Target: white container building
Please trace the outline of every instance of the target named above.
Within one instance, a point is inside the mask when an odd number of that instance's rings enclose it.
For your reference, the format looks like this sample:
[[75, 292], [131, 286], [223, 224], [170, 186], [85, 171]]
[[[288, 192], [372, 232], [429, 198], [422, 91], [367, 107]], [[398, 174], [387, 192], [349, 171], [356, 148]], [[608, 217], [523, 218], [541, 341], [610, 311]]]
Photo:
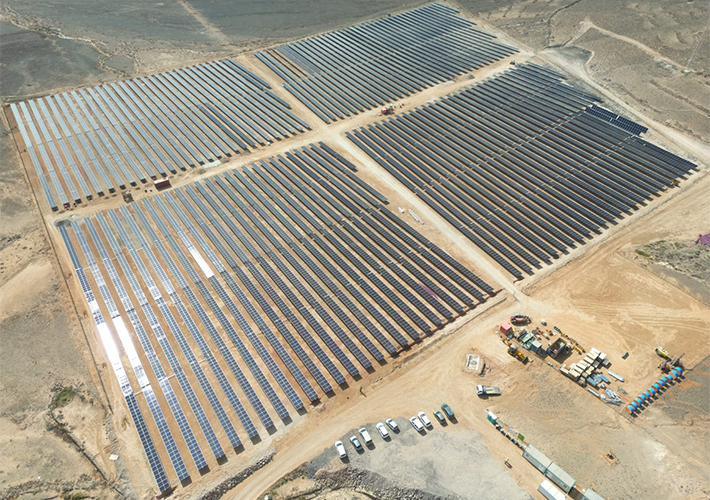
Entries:
[[589, 488], [588, 488], [586, 489], [585, 489], [582, 496], [579, 500], [605, 500], [604, 498]]
[[548, 480], [543, 480], [541, 484], [539, 485], [538, 490], [541, 493], [549, 500], [564, 500], [567, 498], [565, 494], [556, 487]]
[[576, 485], [576, 480], [556, 464], [555, 463], [551, 463], [543, 474], [566, 493], [568, 493]]
[[526, 459], [542, 473], [545, 474], [548, 468], [552, 464], [552, 460], [550, 459], [539, 450], [532, 445], [528, 445], [523, 452], [523, 457]]

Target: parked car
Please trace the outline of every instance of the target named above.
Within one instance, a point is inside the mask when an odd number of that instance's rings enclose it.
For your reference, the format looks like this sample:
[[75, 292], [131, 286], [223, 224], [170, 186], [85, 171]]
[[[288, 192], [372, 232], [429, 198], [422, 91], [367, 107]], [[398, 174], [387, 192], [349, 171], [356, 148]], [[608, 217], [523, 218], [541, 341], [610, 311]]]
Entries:
[[433, 412], [434, 415], [437, 419], [442, 425], [446, 423], [446, 419], [442, 413], [439, 411], [437, 410]]
[[454, 413], [448, 404], [443, 404], [442, 403], [441, 408], [444, 413], [449, 419], [453, 419], [454, 417]]
[[362, 449], [362, 445], [356, 436], [351, 436], [350, 439], [351, 442], [357, 451]]
[[423, 411], [422, 411], [417, 414], [417, 415], [421, 421], [427, 428], [431, 428], [432, 426], [431, 422]]
[[338, 453], [340, 458], [343, 459], [347, 457], [347, 453], [343, 444], [342, 441], [336, 441], [335, 443], [335, 447]]
[[385, 422], [389, 427], [392, 430], [396, 432], [400, 429], [399, 428], [397, 424], [393, 419], [389, 418], [385, 420]]
[[417, 417], [411, 417], [409, 420], [411, 424], [415, 429], [416, 431], [420, 432], [424, 430], [424, 427], [420, 421]]
[[389, 437], [389, 430], [388, 432], [386, 425], [381, 422], [380, 422], [376, 424], [376, 427], [378, 431], [383, 439], [388, 439]]
[[372, 439], [369, 433], [364, 426], [363, 428], [359, 429], [359, 433], [360, 433], [366, 445], [368, 445], [372, 443]]

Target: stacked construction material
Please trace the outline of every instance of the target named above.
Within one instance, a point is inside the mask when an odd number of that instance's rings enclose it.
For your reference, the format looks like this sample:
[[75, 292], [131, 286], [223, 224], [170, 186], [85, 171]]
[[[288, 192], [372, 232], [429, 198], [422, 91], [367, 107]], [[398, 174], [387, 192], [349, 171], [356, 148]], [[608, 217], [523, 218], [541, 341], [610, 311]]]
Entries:
[[607, 388], [603, 397], [604, 401], [608, 404], [612, 404], [618, 406], [622, 405], [622, 400], [617, 392], [611, 389]]
[[574, 380], [584, 387], [584, 381], [589, 381], [589, 379], [594, 373], [604, 362], [607, 359], [606, 354], [593, 347], [582, 360], [572, 364], [568, 367], [564, 364], [559, 369], [561, 373]]
[[683, 367], [675, 367], [666, 375], [662, 377], [647, 390], [639, 395], [633, 402], [626, 407], [629, 414], [634, 414], [652, 401], [652, 398], [658, 396], [663, 388], [675, 381], [683, 372]]

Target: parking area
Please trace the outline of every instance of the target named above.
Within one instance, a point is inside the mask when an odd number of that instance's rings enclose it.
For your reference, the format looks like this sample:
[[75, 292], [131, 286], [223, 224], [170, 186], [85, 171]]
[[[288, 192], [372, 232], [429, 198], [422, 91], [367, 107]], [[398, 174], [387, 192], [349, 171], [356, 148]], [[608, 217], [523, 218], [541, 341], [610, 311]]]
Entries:
[[[432, 426], [417, 432], [409, 421], [410, 415], [393, 418], [398, 427], [397, 431], [390, 430], [390, 439], [383, 439], [377, 431], [375, 422], [364, 425], [372, 437], [372, 443], [356, 451], [348, 439], [352, 436], [362, 439], [358, 429], [351, 429], [340, 438], [348, 454], [347, 458], [341, 460], [333, 445], [306, 465], [306, 479], [300, 484], [304, 487], [339, 488], [369, 491], [376, 495], [386, 492], [390, 493], [416, 490], [420, 494], [446, 498], [508, 499], [514, 500], [530, 498], [507, 471], [503, 464], [490, 454], [481, 435], [477, 432], [459, 425], [455, 420], [442, 424], [433, 416], [433, 412], [427, 411]], [[353, 476], [357, 477], [357, 487], [351, 489]]]

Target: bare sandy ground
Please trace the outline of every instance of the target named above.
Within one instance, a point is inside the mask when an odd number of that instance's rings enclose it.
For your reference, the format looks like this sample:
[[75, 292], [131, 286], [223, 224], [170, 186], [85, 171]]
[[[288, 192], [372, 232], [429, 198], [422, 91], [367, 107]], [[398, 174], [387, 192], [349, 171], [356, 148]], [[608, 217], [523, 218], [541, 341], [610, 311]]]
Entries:
[[[707, 418], [707, 402], [702, 391], [691, 427], [684, 427], [660, 410], [664, 399], [637, 418], [631, 418], [620, 408], [604, 404], [537, 358], [526, 367], [506, 354], [495, 327], [509, 315], [520, 310], [558, 326], [587, 349], [596, 347], [608, 353], [614, 369], [627, 379], [621, 386], [631, 395], [638, 394], [658, 378], [658, 358], [652, 349], [660, 343], [674, 353], [685, 353], [686, 366], [694, 366], [708, 354], [697, 346], [708, 344], [708, 307], [619, 255], [624, 246], [655, 238], [690, 237], [708, 209], [706, 198], [698, 195], [708, 189], [707, 179], [674, 200], [524, 292], [485, 313], [387, 377], [364, 386], [365, 395], [348, 394], [346, 400], [328, 402], [328, 411], [276, 444], [274, 463], [235, 489], [231, 498], [256, 498], [273, 484], [274, 479], [310, 459], [341, 436], [344, 430], [394, 415], [409, 417], [421, 409], [430, 411], [447, 401], [456, 410], [460, 426], [480, 432], [494, 457], [501, 461], [508, 456], [514, 466], [510, 473], [533, 496], [542, 477], [484, 418], [490, 408], [576, 478], [581, 488], [589, 486], [608, 498], [706, 498], [710, 490], [706, 465], [710, 459], [706, 444], [710, 431]], [[465, 354], [473, 351], [485, 357], [488, 369], [483, 379], [464, 371]], [[477, 382], [501, 386], [505, 394], [498, 399], [481, 400], [474, 393]], [[610, 449], [619, 457], [618, 463], [611, 465], [604, 455]], [[620, 358], [625, 351], [631, 352], [627, 361]], [[651, 472], [663, 469], [662, 475]]]
[[[708, 401], [700, 400], [683, 418], [665, 409], [665, 400], [634, 419], [599, 401], [540, 361], [524, 367], [505, 354], [505, 347], [493, 332], [497, 324], [518, 309], [553, 322], [588, 348], [593, 346], [610, 353], [630, 395], [645, 389], [658, 375], [653, 348], [660, 343], [693, 366], [707, 355], [709, 307], [623, 257], [627, 247], [661, 239], [687, 239], [707, 230], [709, 182], [706, 175], [675, 193], [670, 201], [663, 200], [570, 258], [565, 266], [553, 273], [543, 273], [518, 287], [453, 229], [354, 149], [341, 133], [377, 118], [366, 114], [327, 128], [279, 87], [275, 90], [314, 126], [314, 132], [279, 144], [279, 151], [319, 139], [337, 147], [361, 166], [361, 175], [382, 190], [396, 206], [411, 207], [426, 223], [416, 228], [505, 290], [505, 303], [478, 316], [465, 318], [407, 363], [395, 363], [362, 381], [364, 396], [356, 385], [336, 396], [253, 451], [176, 494], [174, 498], [195, 496], [273, 445], [277, 451], [273, 462], [234, 490], [232, 498], [256, 498], [288, 471], [319, 455], [348, 429], [389, 416], [407, 416], [421, 409], [433, 409], [445, 399], [458, 412], [461, 428], [479, 432], [496, 461], [511, 457], [513, 478], [533, 495], [541, 478], [485, 420], [485, 410], [494, 409], [579, 480], [610, 498], [708, 498]], [[62, 411], [66, 423], [111, 482], [131, 497], [130, 479], [141, 497], [151, 496], [152, 480], [142, 460], [128, 461], [141, 450], [130, 421], [110, 383], [105, 392], [83, 334], [92, 321], [74, 308], [43, 223], [33, 195], [28, 191], [14, 146], [5, 132], [1, 140], [0, 255], [0, 387], [4, 396], [0, 421], [0, 454], [5, 457], [0, 476], [1, 498], [46, 498], [74, 488], [100, 498], [112, 496], [95, 467], [48, 426], [47, 408], [57, 383], [80, 387], [85, 400], [77, 398]], [[538, 5], [533, 1], [507, 4], [477, 2], [469, 9], [516, 39], [573, 74], [582, 83], [614, 102], [620, 112], [631, 111], [642, 119], [656, 139], [696, 158], [707, 157], [707, 120], [695, 101], [706, 92], [704, 59], [692, 56], [708, 42], [701, 4], [674, 10], [671, 4], [650, 11], [647, 4], [633, 4], [620, 16], [573, 1], [568, 8], [556, 1]], [[207, 59], [232, 51], [155, 50], [141, 53], [133, 75]], [[480, 381], [462, 370], [467, 352], [482, 353], [491, 368], [484, 381], [505, 388], [500, 399], [484, 401], [476, 398], [472, 387]], [[404, 102], [409, 107], [468, 83], [463, 80], [425, 92]], [[79, 215], [119, 204], [115, 198], [75, 211]], [[662, 43], [654, 45], [652, 29], [636, 29], [637, 18], [653, 23]], [[698, 29], [674, 29], [672, 16], [685, 16], [688, 11], [699, 18], [676, 22]], [[235, 165], [275, 153], [272, 148], [236, 160]], [[55, 87], [49, 78], [27, 93], [44, 93]], [[242, 59], [261, 75], [274, 77], [245, 54]], [[690, 75], [665, 67], [669, 60], [692, 70]], [[88, 83], [79, 71], [77, 79], [63, 81], [62, 87]], [[591, 60], [571, 50], [578, 45], [594, 52]], [[613, 466], [602, 455], [611, 448], [620, 458]], [[640, 51], [638, 57], [622, 60], [627, 49]], [[179, 182], [186, 183], [200, 177], [195, 171]], [[634, 30], [618, 26], [626, 16]], [[678, 44], [665, 36], [679, 30]], [[114, 452], [122, 458], [114, 462], [106, 458]], [[69, 51], [76, 40], [58, 47]], [[619, 360], [625, 350], [631, 353], [626, 361]]]

